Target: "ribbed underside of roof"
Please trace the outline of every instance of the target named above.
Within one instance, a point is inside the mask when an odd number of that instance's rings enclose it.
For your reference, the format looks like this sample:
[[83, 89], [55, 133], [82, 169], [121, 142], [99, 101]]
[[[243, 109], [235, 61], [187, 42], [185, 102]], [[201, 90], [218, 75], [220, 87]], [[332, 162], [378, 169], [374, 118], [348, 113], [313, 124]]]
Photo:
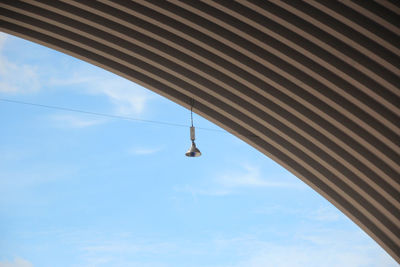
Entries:
[[133, 81], [185, 107], [190, 108], [191, 98], [195, 101], [194, 111], [240, 138], [289, 170], [340, 209], [383, 247], [396, 261], [400, 262], [400, 87], [400, 0], [315, 1], [277, 0], [204, 1], [182, 0], [178, 1], [110, 0], [89, 1], [18, 0], [0, 0], [0, 30], [52, 48], [96, 65]]

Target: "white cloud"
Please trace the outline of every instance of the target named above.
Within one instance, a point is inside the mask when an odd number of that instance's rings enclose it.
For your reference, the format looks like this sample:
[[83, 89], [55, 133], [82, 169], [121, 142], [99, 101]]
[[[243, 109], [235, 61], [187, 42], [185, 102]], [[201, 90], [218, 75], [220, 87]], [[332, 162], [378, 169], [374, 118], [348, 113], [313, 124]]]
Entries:
[[299, 185], [293, 183], [281, 182], [263, 179], [260, 172], [260, 169], [254, 166], [247, 164], [243, 165], [243, 171], [229, 171], [218, 176], [217, 177], [216, 182], [220, 184], [224, 187], [232, 188], [243, 187], [295, 187]]
[[84, 70], [72, 73], [70, 77], [59, 79], [52, 78], [48, 83], [53, 86], [70, 86], [74, 85], [76, 87], [83, 88], [86, 94], [97, 95], [105, 95], [111, 103], [115, 106], [116, 112], [120, 115], [140, 115], [146, 110], [146, 106], [149, 100], [155, 96], [148, 91], [148, 90], [130, 81], [118, 76], [114, 76], [107, 73], [107, 75], [100, 75], [93, 71]]
[[[0, 32], [0, 93], [16, 94], [37, 92], [42, 89], [43, 85], [49, 88], [56, 88], [64, 85], [68, 90], [75, 90], [78, 94], [100, 95], [105, 96], [114, 105], [116, 114], [125, 116], [134, 115], [140, 115], [145, 112], [148, 101], [156, 95], [148, 90], [128, 80], [95, 67], [89, 67], [85, 64], [71, 64], [68, 60], [62, 61], [57, 59], [57, 68], [54, 67], [54, 63], [51, 64], [44, 62], [39, 67], [31, 64], [21, 64], [10, 59], [4, 52], [4, 48], [7, 44], [8, 38], [7, 34]], [[46, 77], [46, 83], [45, 81], [39, 77]]]
[[27, 157], [31, 154], [31, 152], [25, 149], [18, 148], [14, 147], [9, 147], [7, 148], [1, 148], [0, 151], [0, 161], [4, 163], [5, 162], [10, 162], [14, 161], [21, 160]]
[[0, 262], [0, 267], [33, 267], [33, 264], [30, 262], [26, 260], [19, 258], [15, 258], [14, 261], [11, 262], [6, 260], [7, 261], [4, 261]]
[[13, 62], [3, 54], [4, 47], [7, 42], [7, 35], [4, 33], [0, 33], [0, 92], [5, 93], [30, 93], [35, 92], [39, 90], [41, 86], [37, 72], [37, 67], [26, 64], [20, 64]]
[[76, 72], [76, 71], [69, 74], [70, 73], [70, 69], [69, 67], [65, 70], [61, 72], [63, 72], [68, 73], [69, 77], [62, 76], [62, 78], [53, 77], [49, 78], [48, 83], [50, 85], [54, 87], [63, 86], [74, 86], [82, 84], [90, 84], [96, 82], [99, 78], [102, 79], [100, 76], [95, 76], [92, 74], [85, 72], [85, 70], [80, 71]]
[[240, 169], [231, 170], [225, 171], [215, 175], [213, 179], [208, 179], [201, 184], [193, 185], [178, 185], [174, 187], [174, 191], [189, 193], [193, 195], [193, 196], [200, 195], [221, 196], [238, 193], [251, 189], [261, 189], [278, 187], [285, 188], [302, 189], [307, 187], [301, 183], [299, 183], [288, 181], [279, 181], [268, 178], [268, 179], [261, 177], [263, 176], [259, 168], [250, 164], [242, 164]]
[[182, 186], [176, 186], [175, 185], [174, 190], [178, 192], [187, 193], [191, 194], [194, 198], [198, 195], [218, 196], [223, 196], [228, 195], [233, 193], [232, 190], [222, 188], [210, 187], [202, 187], [196, 186], [184, 185]]
[[263, 267], [268, 266], [279, 267], [316, 266], [344, 267], [371, 266], [396, 266], [394, 260], [388, 255], [364, 233], [351, 231], [342, 231], [334, 229], [313, 229], [313, 231], [303, 231], [298, 239], [284, 244], [276, 242], [272, 243], [249, 237], [237, 238], [222, 240], [216, 240], [219, 248], [234, 255], [242, 254], [241, 259], [229, 266], [234, 267]]
[[98, 125], [106, 122], [106, 120], [102, 119], [97, 119], [99, 118], [93, 119], [85, 118], [81, 116], [71, 115], [53, 115], [49, 118], [57, 124], [55, 125], [59, 127], [76, 128], [83, 128]]
[[278, 205], [270, 205], [254, 207], [251, 211], [256, 214], [263, 214], [272, 215], [283, 214], [293, 216], [295, 216], [300, 219], [301, 218], [304, 222], [304, 219], [311, 223], [320, 222], [324, 223], [337, 222], [341, 220], [349, 220], [338, 208], [329, 203], [324, 205], [320, 205], [319, 207], [309, 206], [303, 206], [293, 207]]
[[135, 243], [123, 241], [118, 241], [114, 240], [114, 241], [101, 244], [95, 244], [88, 246], [83, 247], [80, 249], [88, 253], [93, 253], [95, 254], [100, 253], [104, 255], [109, 254], [114, 254], [127, 253], [131, 254], [140, 253], [148, 253], [153, 254], [166, 253], [172, 250], [175, 250], [175, 245], [168, 243], [153, 243], [147, 242], [149, 243], [141, 242]]
[[321, 206], [310, 215], [310, 219], [314, 219], [314, 220], [326, 222], [332, 221], [336, 221], [340, 219], [341, 217], [345, 217], [344, 216], [338, 209], [333, 206]]
[[150, 260], [169, 255], [176, 255], [180, 250], [176, 243], [155, 240], [138, 238], [137, 235], [129, 232], [115, 233], [94, 232], [90, 235], [96, 234], [95, 238], [86, 234], [79, 234], [73, 238], [76, 243], [78, 249], [81, 256], [81, 265], [77, 266], [154, 266], [168, 266], [164, 264]]
[[336, 266], [340, 267], [347, 266], [351, 267], [362, 266], [382, 266], [374, 259], [368, 258], [368, 255], [363, 253], [361, 254], [357, 251], [351, 250], [325, 249], [295, 246], [288, 245], [288, 246], [265, 245], [262, 249], [260, 249], [255, 253], [235, 266], [240, 267], [263, 267], [267, 266], [282, 267], [310, 266], [308, 267], [329, 266], [331, 267]]
[[304, 210], [297, 209], [289, 207], [285, 207], [281, 205], [267, 205], [269, 206], [264, 206], [254, 207], [252, 210], [253, 213], [258, 214], [274, 214], [278, 213], [293, 214], [298, 214], [304, 212]]
[[[289, 229], [290, 239], [276, 239], [272, 236], [263, 237], [258, 233], [244, 233], [240, 235], [226, 236], [218, 234], [205, 235], [199, 239], [169, 239], [140, 238], [138, 234], [121, 232], [81, 231], [69, 233], [58, 233], [59, 237], [67, 244], [73, 244], [76, 249], [76, 254], [80, 256], [80, 264], [73, 266], [188, 266], [261, 267], [270, 266], [274, 267], [321, 266], [355, 267], [380, 266], [385, 267], [398, 266], [396, 262], [377, 244], [361, 230], [341, 230], [329, 228], [319, 228], [311, 224], [306, 229], [300, 228]], [[53, 239], [57, 233], [49, 232], [48, 236]], [[192, 260], [189, 265], [184, 261], [188, 259]]]
[[[299, 232], [299, 236], [286, 244], [277, 242], [271, 243], [250, 235], [227, 238], [220, 237], [203, 241], [148, 242], [142, 241], [114, 240], [110, 242], [99, 242], [80, 248], [85, 254], [86, 262], [90, 262], [92, 266], [98, 266], [115, 265], [115, 263], [124, 259], [123, 255], [146, 257], [150, 255], [156, 259], [168, 254], [175, 255], [179, 254], [184, 258], [191, 257], [195, 258], [216, 255], [226, 255], [225, 267], [294, 267], [307, 266], [311, 267], [324, 266], [336, 267], [387, 266], [397, 266], [395, 262], [365, 234], [361, 232], [345, 231], [330, 229], [316, 229], [315, 231], [307, 230]], [[126, 258], [126, 263], [133, 263]], [[147, 262], [140, 262], [140, 267]]]
[[145, 109], [145, 106], [149, 98], [148, 93], [143, 90], [137, 88], [133, 83], [128, 86], [125, 85], [125, 82], [121, 82], [113, 80], [109, 80], [102, 83], [102, 86], [97, 87], [97, 91], [107, 96], [110, 100], [117, 108], [118, 114], [125, 115], [132, 115], [130, 114], [138, 115], [143, 113]]
[[48, 164], [36, 163], [32, 166], [24, 165], [24, 168], [8, 170], [0, 170], [0, 204], [4, 204], [9, 201], [13, 200], [20, 201], [19, 195], [14, 193], [22, 190], [30, 190], [34, 187], [44, 184], [53, 183], [61, 180], [70, 179], [76, 175], [77, 170], [73, 165], [57, 164]]
[[159, 152], [164, 148], [160, 147], [155, 148], [143, 147], [136, 147], [129, 150], [129, 153], [135, 155], [149, 155], [154, 154]]

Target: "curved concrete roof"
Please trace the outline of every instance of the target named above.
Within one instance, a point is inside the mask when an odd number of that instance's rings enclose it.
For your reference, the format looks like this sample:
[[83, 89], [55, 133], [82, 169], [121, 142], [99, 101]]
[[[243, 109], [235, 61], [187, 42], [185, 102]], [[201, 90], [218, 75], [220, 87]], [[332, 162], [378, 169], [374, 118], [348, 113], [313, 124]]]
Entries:
[[42, 44], [86, 61], [118, 74], [162, 95], [189, 109], [192, 97], [195, 101], [194, 111], [227, 130], [285, 167], [327, 199], [349, 217], [373, 238], [400, 263], [400, 140], [399, 136], [400, 86], [400, 1], [388, 0], [365, 1], [361, 0], [349, 1], [241, 0], [236, 2], [224, 1], [144, 1], [102, 0], [96, 1], [2, 0], [0, 4], [0, 30]]

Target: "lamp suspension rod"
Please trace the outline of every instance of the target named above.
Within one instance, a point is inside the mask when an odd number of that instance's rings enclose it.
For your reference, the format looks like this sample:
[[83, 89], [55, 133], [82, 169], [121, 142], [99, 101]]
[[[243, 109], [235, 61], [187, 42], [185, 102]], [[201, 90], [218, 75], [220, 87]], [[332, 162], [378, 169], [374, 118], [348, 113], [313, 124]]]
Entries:
[[192, 97], [191, 102], [191, 125], [193, 128], [193, 112], [194, 100]]

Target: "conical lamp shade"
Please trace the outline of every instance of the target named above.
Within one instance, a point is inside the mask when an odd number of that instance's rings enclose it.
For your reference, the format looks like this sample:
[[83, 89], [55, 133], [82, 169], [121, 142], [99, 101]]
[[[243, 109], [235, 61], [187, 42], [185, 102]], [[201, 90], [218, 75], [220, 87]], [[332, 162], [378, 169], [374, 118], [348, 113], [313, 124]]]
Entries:
[[195, 142], [193, 141], [192, 140], [192, 144], [190, 148], [185, 154], [186, 156], [191, 157], [197, 157], [201, 156], [201, 152], [200, 151], [196, 146]]

